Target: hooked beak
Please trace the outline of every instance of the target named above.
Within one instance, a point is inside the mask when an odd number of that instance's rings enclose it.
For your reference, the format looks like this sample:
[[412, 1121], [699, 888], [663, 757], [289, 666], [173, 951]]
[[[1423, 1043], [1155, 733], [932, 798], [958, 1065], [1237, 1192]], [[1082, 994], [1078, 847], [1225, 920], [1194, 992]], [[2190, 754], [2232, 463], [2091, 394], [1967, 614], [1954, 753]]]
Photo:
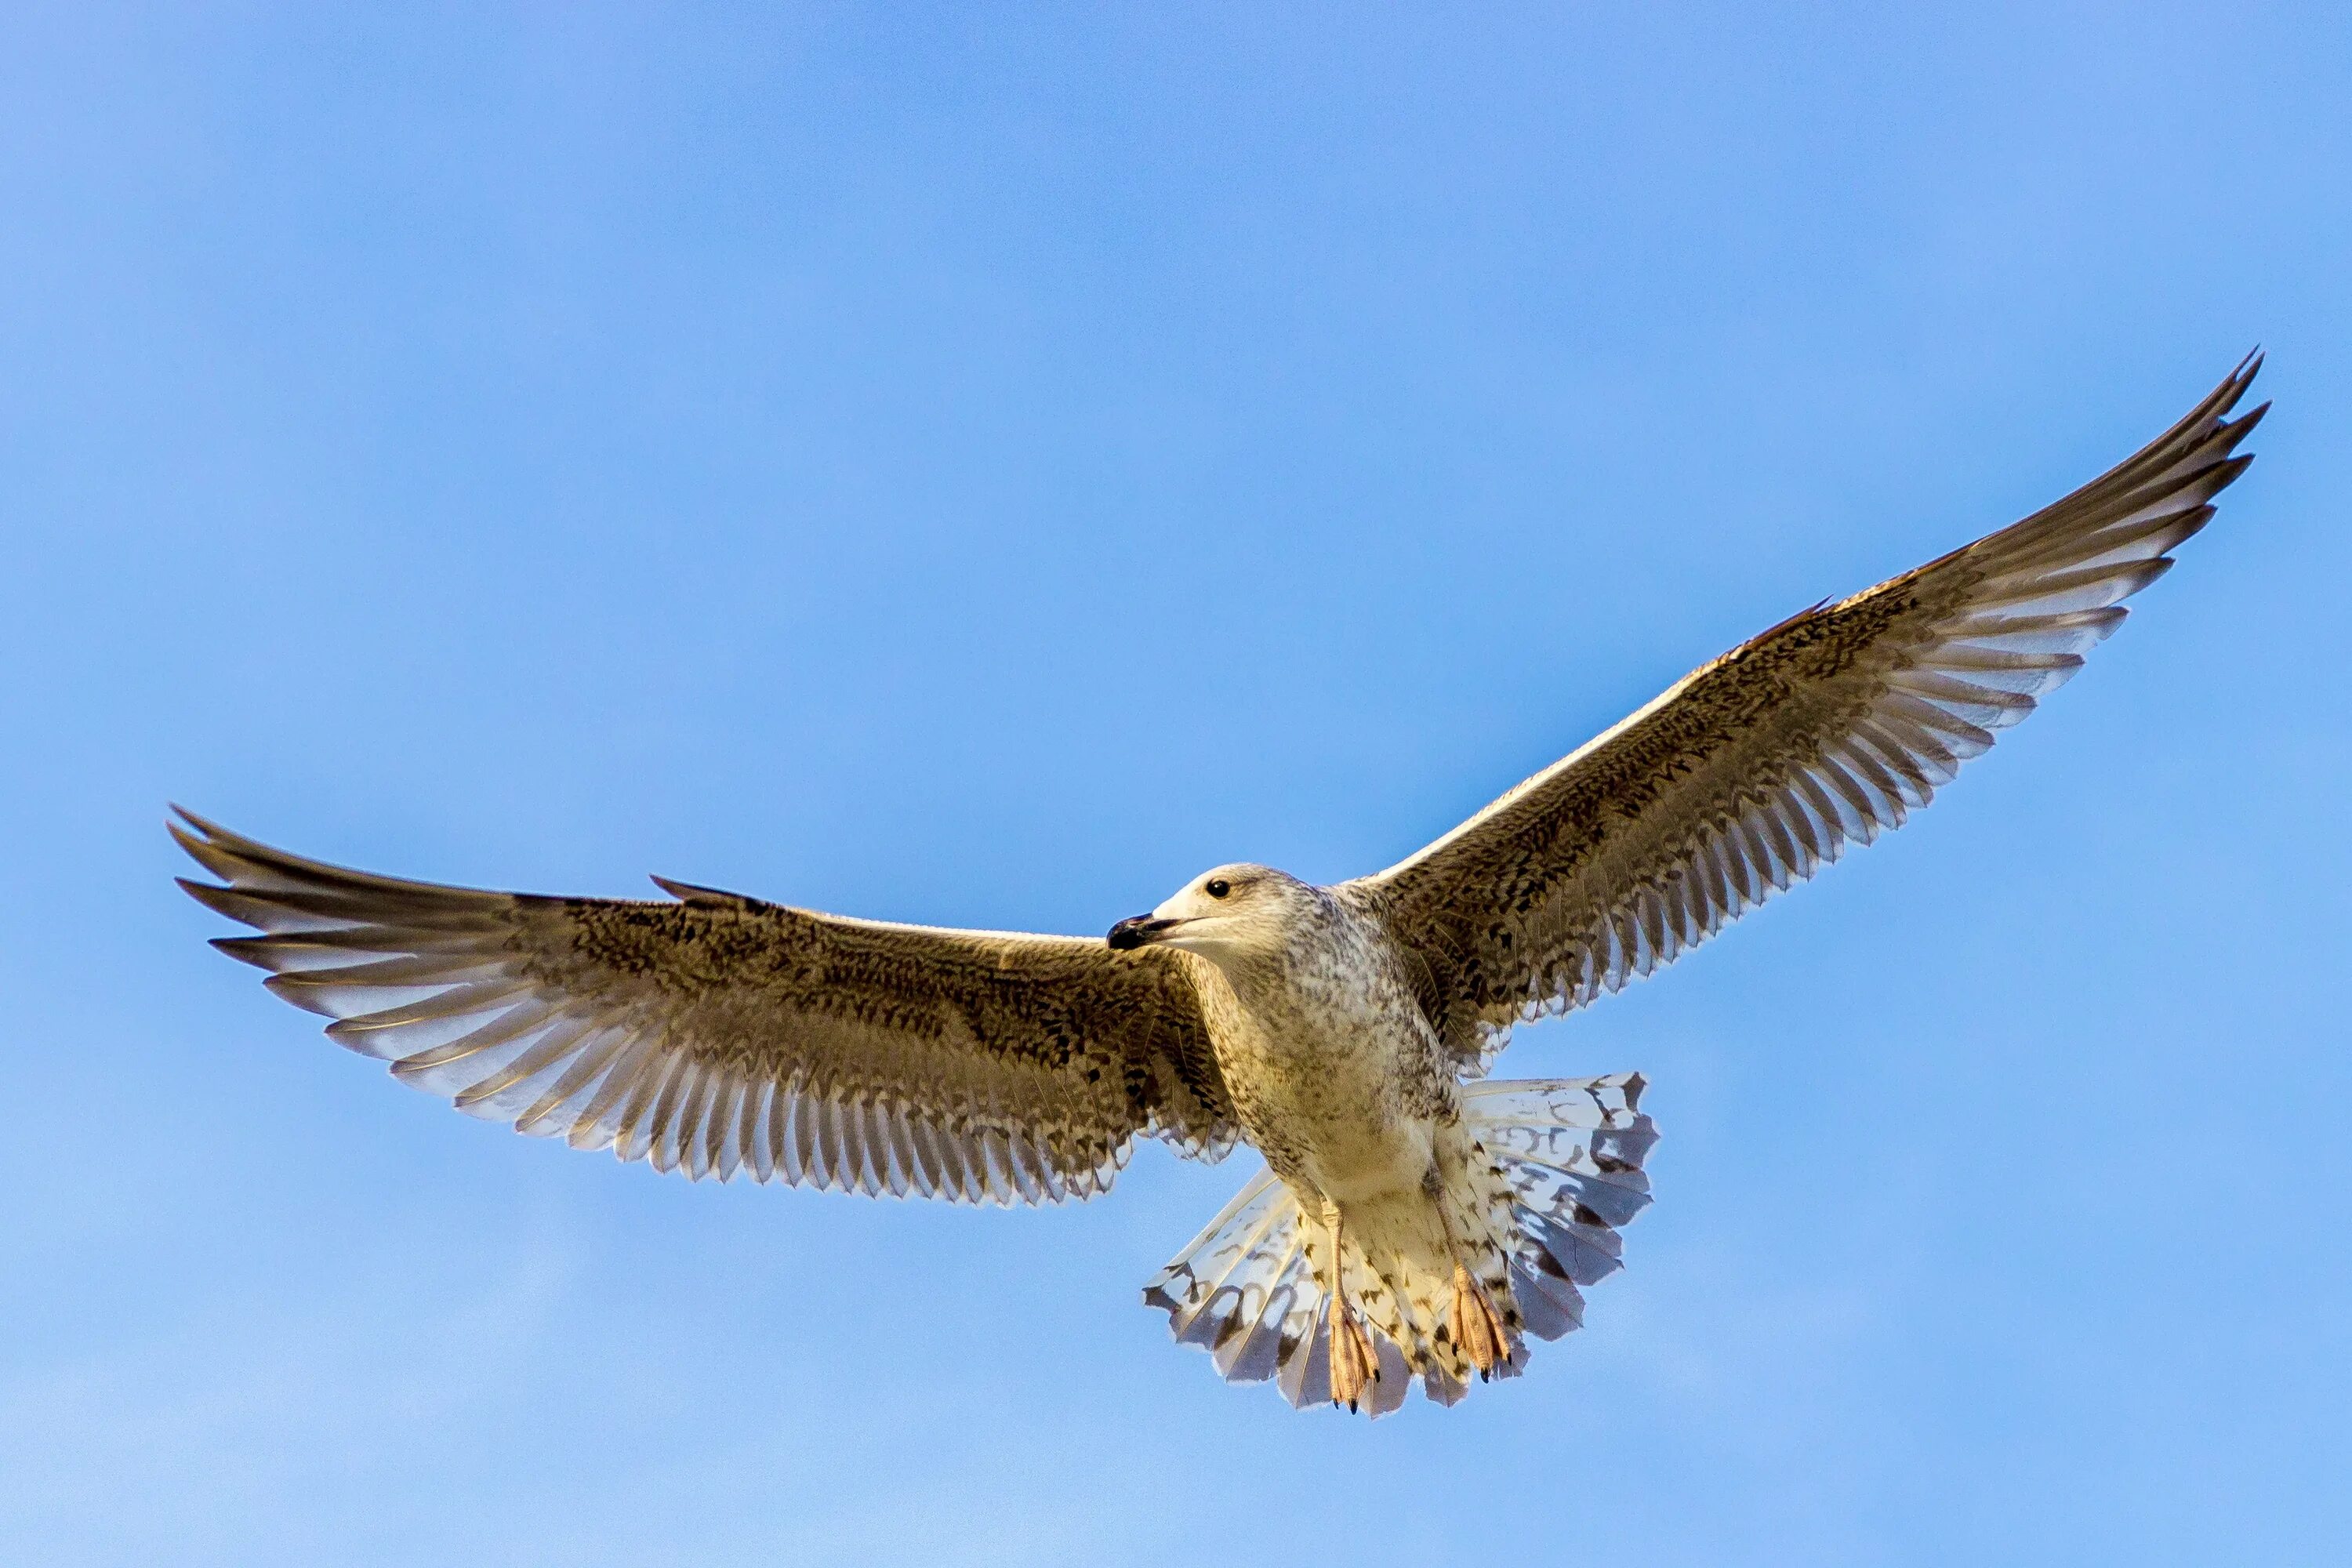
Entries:
[[1129, 951], [1161, 941], [1169, 931], [1185, 923], [1182, 920], [1160, 918], [1147, 914], [1127, 918], [1117, 922], [1107, 934], [1108, 946], [1114, 951]]

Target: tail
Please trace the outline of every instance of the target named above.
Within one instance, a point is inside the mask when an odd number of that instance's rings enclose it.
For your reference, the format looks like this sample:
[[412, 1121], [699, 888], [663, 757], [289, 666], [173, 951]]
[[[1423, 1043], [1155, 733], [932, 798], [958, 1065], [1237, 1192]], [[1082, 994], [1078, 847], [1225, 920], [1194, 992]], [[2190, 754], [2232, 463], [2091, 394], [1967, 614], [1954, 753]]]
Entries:
[[[1504, 1255], [1480, 1271], [1491, 1290], [1507, 1281], [1505, 1316], [1539, 1340], [1556, 1340], [1582, 1324], [1581, 1290], [1622, 1266], [1619, 1229], [1651, 1201], [1643, 1162], [1657, 1136], [1650, 1118], [1637, 1110], [1645, 1080], [1630, 1073], [1595, 1079], [1486, 1082], [1463, 1088], [1464, 1124], [1499, 1183]], [[1222, 1376], [1237, 1383], [1274, 1379], [1294, 1407], [1330, 1398], [1327, 1294], [1310, 1258], [1310, 1244], [1326, 1250], [1328, 1230], [1304, 1215], [1292, 1191], [1268, 1170], [1251, 1181], [1145, 1289], [1145, 1301], [1168, 1312], [1175, 1339], [1208, 1349]], [[1350, 1296], [1390, 1304], [1367, 1310], [1381, 1371], [1370, 1392], [1370, 1414], [1379, 1416], [1402, 1405], [1411, 1373], [1419, 1373], [1429, 1398], [1451, 1405], [1466, 1391], [1458, 1350], [1426, 1331], [1410, 1302], [1428, 1293], [1419, 1281], [1394, 1280], [1391, 1290], [1366, 1292], [1355, 1284], [1364, 1260], [1349, 1258]], [[1513, 1373], [1527, 1360], [1522, 1342], [1507, 1363]]]

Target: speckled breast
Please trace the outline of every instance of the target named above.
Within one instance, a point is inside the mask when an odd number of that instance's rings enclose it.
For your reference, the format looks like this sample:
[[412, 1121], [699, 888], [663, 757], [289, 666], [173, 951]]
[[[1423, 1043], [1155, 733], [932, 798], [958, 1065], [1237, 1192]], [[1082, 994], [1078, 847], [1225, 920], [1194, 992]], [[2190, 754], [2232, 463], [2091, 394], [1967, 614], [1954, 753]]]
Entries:
[[1452, 1077], [1443, 1068], [1435, 1037], [1402, 985], [1368, 955], [1345, 954], [1358, 962], [1294, 963], [1281, 973], [1246, 978], [1230, 999], [1235, 1016], [1214, 1021], [1212, 1032], [1243, 1125], [1278, 1174], [1345, 1202], [1419, 1186], [1431, 1167], [1434, 1128], [1456, 1115]]

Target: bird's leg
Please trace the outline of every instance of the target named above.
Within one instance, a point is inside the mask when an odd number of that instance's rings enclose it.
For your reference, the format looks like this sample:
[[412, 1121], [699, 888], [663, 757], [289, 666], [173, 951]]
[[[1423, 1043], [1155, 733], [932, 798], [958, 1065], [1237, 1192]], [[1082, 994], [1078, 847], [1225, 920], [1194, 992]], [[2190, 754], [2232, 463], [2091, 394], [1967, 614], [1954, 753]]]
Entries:
[[1378, 1364], [1370, 1340], [1346, 1299], [1344, 1282], [1343, 1220], [1337, 1204], [1331, 1204], [1332, 1279], [1329, 1309], [1329, 1379], [1332, 1402], [1356, 1411], [1367, 1387], [1378, 1378]]
[[1507, 1359], [1508, 1340], [1505, 1325], [1485, 1287], [1473, 1278], [1462, 1260], [1462, 1252], [1441, 1194], [1437, 1201], [1437, 1213], [1454, 1261], [1452, 1318], [1455, 1337], [1483, 1382], [1490, 1379], [1495, 1368]]

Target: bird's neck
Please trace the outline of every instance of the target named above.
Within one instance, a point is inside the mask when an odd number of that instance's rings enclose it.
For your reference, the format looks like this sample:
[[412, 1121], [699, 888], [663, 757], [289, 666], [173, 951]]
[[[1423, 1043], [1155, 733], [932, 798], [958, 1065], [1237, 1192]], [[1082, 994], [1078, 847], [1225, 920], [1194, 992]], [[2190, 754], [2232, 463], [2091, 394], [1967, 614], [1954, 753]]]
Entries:
[[1246, 947], [1218, 955], [1213, 959], [1238, 1000], [1253, 1012], [1267, 1017], [1288, 1015], [1327, 993], [1346, 990], [1349, 977], [1363, 966], [1360, 935], [1342, 911], [1326, 910], [1291, 928], [1285, 942]]

